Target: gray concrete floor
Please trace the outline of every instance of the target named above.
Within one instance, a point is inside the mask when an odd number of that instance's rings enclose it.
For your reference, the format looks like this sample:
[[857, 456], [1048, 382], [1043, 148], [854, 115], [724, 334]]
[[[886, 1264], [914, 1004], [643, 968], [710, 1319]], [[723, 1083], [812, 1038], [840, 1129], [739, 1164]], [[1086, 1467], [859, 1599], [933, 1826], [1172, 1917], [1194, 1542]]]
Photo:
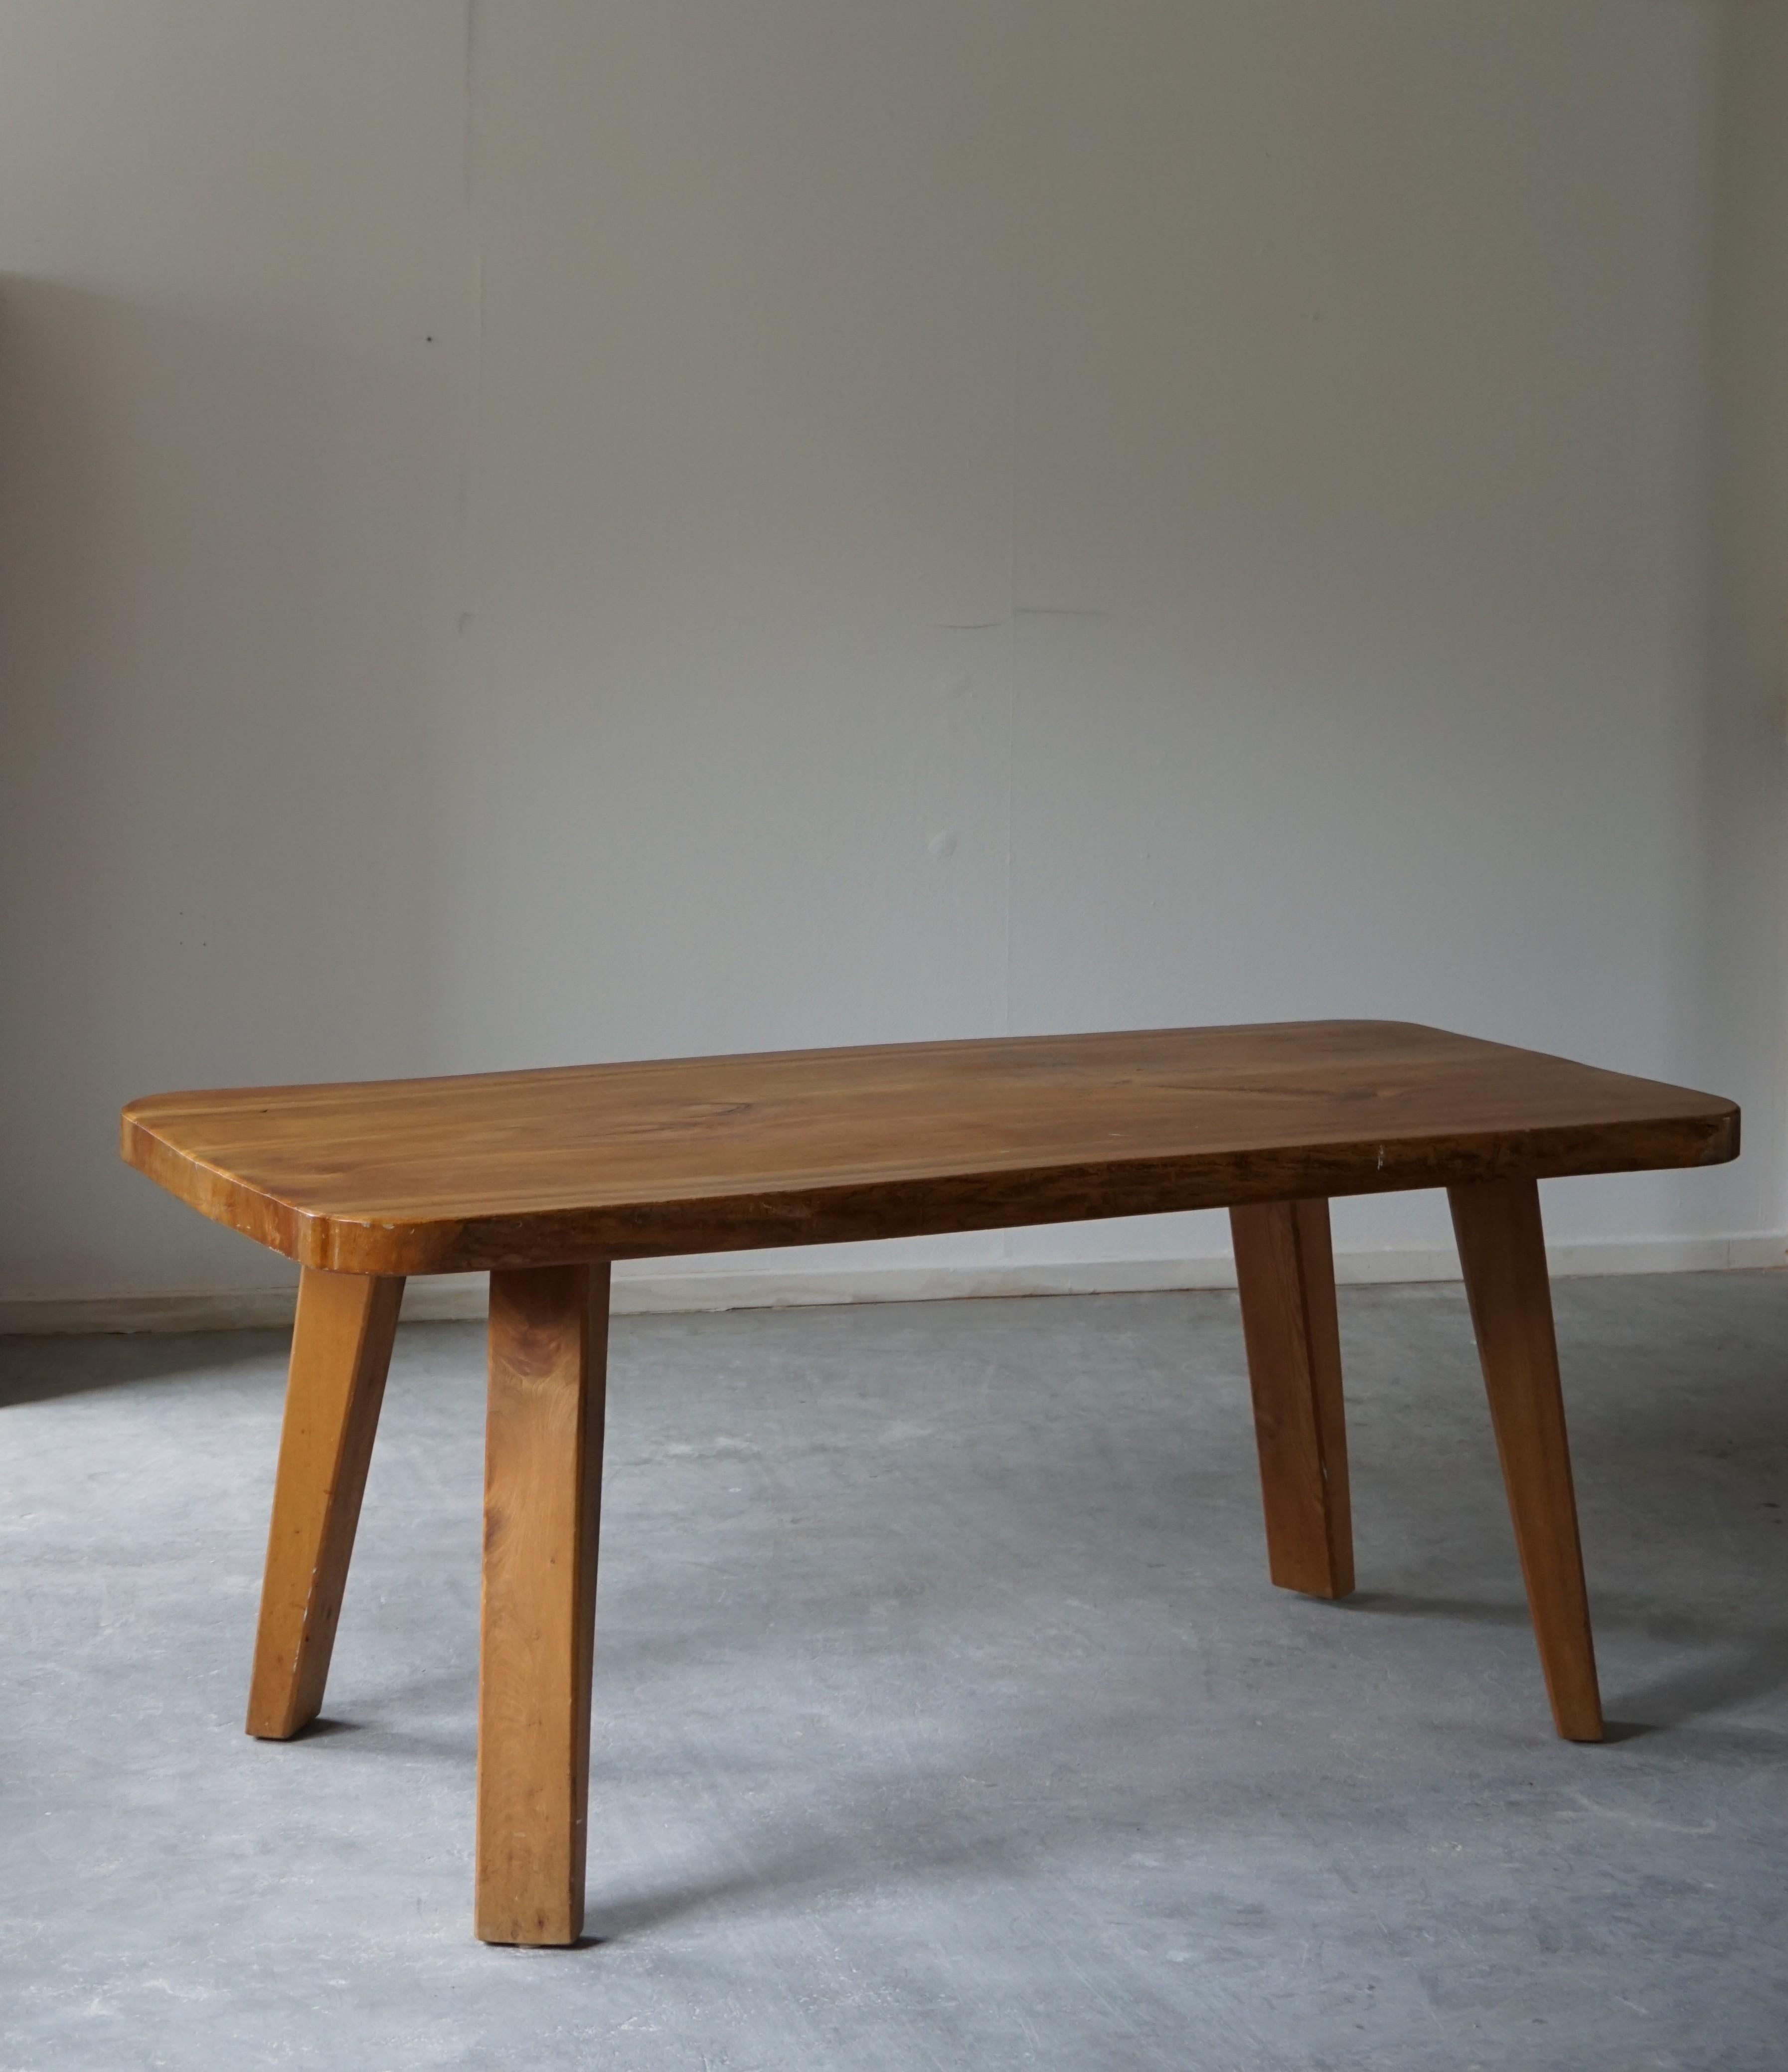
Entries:
[[401, 1332], [323, 1727], [287, 1746], [251, 1742], [239, 1729], [280, 1405], [284, 1348], [271, 1334], [10, 1342], [0, 1346], [0, 2061], [8, 2072], [154, 2067], [906, 2068], [1759, 2068], [1788, 2066], [1788, 1274], [1565, 1282], [1557, 1298], [1605, 1692], [1617, 1737], [1587, 1749], [1551, 1736], [1459, 1292], [1450, 1287], [1343, 1291], [1361, 1593], [1345, 1607], [1293, 1598], [1267, 1584], [1235, 1299], [1221, 1293], [946, 1304], [621, 1321], [614, 1329], [595, 1701], [589, 1944], [570, 1953], [485, 1949], [470, 1934], [482, 1344], [470, 1326]]

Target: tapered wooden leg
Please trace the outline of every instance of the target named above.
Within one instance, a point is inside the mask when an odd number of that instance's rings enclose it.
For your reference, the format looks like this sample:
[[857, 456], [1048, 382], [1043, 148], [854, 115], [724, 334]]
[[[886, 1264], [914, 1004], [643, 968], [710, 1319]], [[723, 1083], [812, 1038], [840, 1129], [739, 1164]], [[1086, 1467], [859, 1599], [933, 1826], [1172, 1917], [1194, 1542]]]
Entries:
[[593, 1646], [604, 1417], [609, 1267], [604, 1264], [491, 1272], [479, 1739], [475, 1934], [487, 1942], [562, 1945], [576, 1942], [582, 1930]]
[[1453, 1186], [1449, 1191], [1453, 1220], [1537, 1644], [1557, 1731], [1563, 1738], [1582, 1741], [1600, 1741], [1603, 1728], [1560, 1386], [1537, 1186], [1533, 1180], [1505, 1180]]
[[1354, 1584], [1342, 1382], [1327, 1202], [1321, 1198], [1235, 1207], [1231, 1212], [1263, 1487], [1271, 1581], [1281, 1587], [1332, 1599], [1349, 1595]]
[[315, 1717], [322, 1704], [404, 1287], [403, 1279], [305, 1270], [300, 1285], [246, 1727], [251, 1736], [289, 1739]]

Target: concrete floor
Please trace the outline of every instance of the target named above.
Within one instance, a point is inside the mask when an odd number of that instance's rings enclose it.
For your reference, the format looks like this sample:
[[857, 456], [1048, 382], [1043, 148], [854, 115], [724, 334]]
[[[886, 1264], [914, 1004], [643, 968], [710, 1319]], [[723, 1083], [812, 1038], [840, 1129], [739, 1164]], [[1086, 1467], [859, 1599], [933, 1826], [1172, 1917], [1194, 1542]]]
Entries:
[[239, 1729], [280, 1405], [284, 1348], [271, 1334], [6, 1342], [0, 1350], [0, 2066], [10, 2072], [179, 2067], [673, 2067], [717, 2072], [926, 2067], [1220, 2068], [1768, 2068], [1788, 2062], [1788, 1274], [1565, 1282], [1557, 1298], [1612, 1743], [1583, 1749], [1552, 1737], [1458, 1290], [1344, 1290], [1361, 1593], [1346, 1607], [1296, 1599], [1267, 1585], [1235, 1299], [1208, 1293], [624, 1319], [615, 1326], [598, 1645], [588, 1946], [571, 1953], [488, 1950], [470, 1935], [482, 1349], [475, 1329], [432, 1325], [401, 1332], [323, 1727], [285, 1747], [249, 1741]]

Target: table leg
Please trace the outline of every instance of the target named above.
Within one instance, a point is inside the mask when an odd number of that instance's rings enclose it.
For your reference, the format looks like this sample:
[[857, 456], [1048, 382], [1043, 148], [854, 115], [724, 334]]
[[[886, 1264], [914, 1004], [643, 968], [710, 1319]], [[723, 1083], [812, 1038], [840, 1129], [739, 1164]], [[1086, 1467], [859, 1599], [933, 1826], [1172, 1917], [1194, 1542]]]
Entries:
[[593, 1641], [604, 1420], [609, 1267], [605, 1264], [491, 1272], [479, 1705], [475, 1930], [490, 1942], [561, 1945], [576, 1942], [582, 1930]]
[[314, 1718], [321, 1707], [404, 1287], [404, 1279], [304, 1270], [300, 1284], [246, 1726], [251, 1736], [289, 1739]]
[[1558, 1733], [1573, 1741], [1600, 1741], [1603, 1728], [1560, 1385], [1537, 1185], [1529, 1178], [1454, 1186], [1449, 1193], [1501, 1462], [1541, 1662]]
[[1278, 1586], [1332, 1599], [1346, 1597], [1354, 1585], [1345, 1416], [1328, 1205], [1322, 1198], [1234, 1207], [1231, 1215], [1262, 1480], [1271, 1579]]

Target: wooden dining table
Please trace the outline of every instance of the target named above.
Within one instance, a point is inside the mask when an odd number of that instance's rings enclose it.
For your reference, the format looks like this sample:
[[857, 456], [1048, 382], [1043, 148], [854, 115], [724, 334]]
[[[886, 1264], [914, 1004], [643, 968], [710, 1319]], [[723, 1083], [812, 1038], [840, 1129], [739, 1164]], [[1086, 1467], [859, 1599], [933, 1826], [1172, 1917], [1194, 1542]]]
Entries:
[[610, 1264], [618, 1260], [1219, 1208], [1230, 1211], [1264, 1495], [1268, 1574], [1282, 1588], [1337, 1599], [1354, 1588], [1347, 1459], [1328, 1202], [1334, 1196], [1447, 1189], [1541, 1665], [1558, 1733], [1593, 1741], [1602, 1729], [1536, 1183], [1552, 1177], [1714, 1165], [1737, 1154], [1738, 1110], [1716, 1096], [1406, 1022], [1337, 1021], [812, 1050], [405, 1079], [168, 1093], [123, 1109], [122, 1155], [193, 1208], [294, 1260], [302, 1269], [246, 1726], [256, 1737], [290, 1739], [319, 1713], [406, 1276], [487, 1272], [490, 1290], [478, 1748], [475, 1933], [490, 1942], [568, 1945], [580, 1937], [584, 1915], [593, 1655]]

